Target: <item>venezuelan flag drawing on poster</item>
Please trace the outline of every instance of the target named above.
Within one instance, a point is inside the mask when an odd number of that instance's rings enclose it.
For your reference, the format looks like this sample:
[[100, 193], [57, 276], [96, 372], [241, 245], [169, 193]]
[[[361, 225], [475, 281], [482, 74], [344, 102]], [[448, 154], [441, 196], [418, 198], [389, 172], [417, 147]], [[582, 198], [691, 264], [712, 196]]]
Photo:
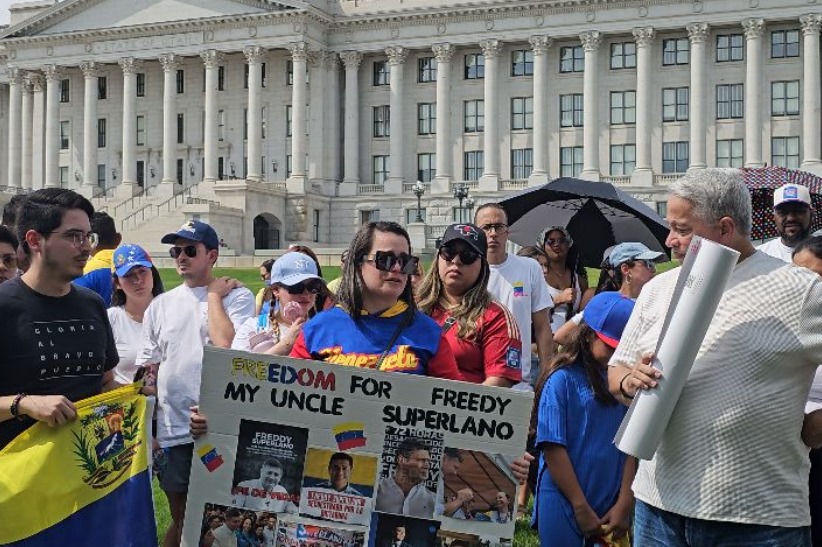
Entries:
[[19, 547], [40, 547], [59, 545], [129, 547], [157, 546], [148, 456], [150, 445], [147, 413], [150, 406], [139, 392], [139, 385], [130, 385], [76, 403], [77, 418], [69, 424], [52, 428], [40, 421], [17, 437], [0, 452], [0, 545]]

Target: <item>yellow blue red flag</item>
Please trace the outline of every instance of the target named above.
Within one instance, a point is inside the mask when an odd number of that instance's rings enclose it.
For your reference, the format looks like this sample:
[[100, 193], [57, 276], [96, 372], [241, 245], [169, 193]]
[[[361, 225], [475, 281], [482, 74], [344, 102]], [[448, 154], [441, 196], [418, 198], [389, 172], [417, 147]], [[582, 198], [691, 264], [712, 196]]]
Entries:
[[139, 394], [139, 385], [130, 385], [76, 403], [77, 418], [69, 424], [53, 428], [40, 421], [14, 439], [0, 453], [0, 546], [33, 547], [61, 545], [131, 547], [157, 546], [148, 456], [150, 447], [146, 398]]

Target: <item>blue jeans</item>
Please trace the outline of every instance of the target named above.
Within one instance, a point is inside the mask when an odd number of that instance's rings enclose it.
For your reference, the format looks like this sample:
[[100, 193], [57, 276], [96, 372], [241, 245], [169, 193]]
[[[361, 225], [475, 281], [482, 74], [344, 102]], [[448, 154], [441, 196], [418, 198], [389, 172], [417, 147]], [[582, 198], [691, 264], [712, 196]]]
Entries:
[[637, 500], [635, 510], [634, 537], [634, 547], [811, 547], [810, 527], [792, 528], [704, 520], [686, 517], [659, 509]]

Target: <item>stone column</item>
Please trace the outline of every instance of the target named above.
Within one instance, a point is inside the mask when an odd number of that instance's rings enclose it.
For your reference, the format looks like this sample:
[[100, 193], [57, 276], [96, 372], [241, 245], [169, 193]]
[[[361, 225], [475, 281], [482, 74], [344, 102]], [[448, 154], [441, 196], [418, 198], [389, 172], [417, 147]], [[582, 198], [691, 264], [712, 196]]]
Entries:
[[163, 100], [163, 170], [161, 184], [170, 185], [160, 192], [169, 195], [173, 194], [173, 185], [177, 183], [176, 174], [176, 149], [177, 145], [176, 132], [176, 107], [175, 103], [176, 85], [176, 71], [180, 63], [180, 57], [172, 53], [160, 55], [159, 61], [163, 69], [164, 75]]
[[99, 65], [94, 62], [84, 62], [79, 65], [84, 77], [84, 117], [83, 180], [82, 184], [86, 194], [93, 193], [97, 185], [97, 109]]
[[327, 93], [324, 101], [328, 108], [325, 114], [327, 131], [325, 133], [325, 146], [328, 165], [326, 170], [328, 176], [335, 184], [341, 181], [340, 167], [341, 155], [340, 114], [340, 101], [341, 93], [340, 89], [339, 58], [336, 53], [330, 53], [326, 56], [325, 63], [327, 86]]
[[45, 125], [45, 140], [44, 147], [45, 151], [44, 166], [45, 174], [44, 187], [59, 187], [59, 151], [60, 147], [58, 94], [61, 74], [57, 66], [52, 64], [44, 66], [44, 72], [46, 79], [46, 102]]
[[10, 66], [6, 70], [9, 81], [9, 116], [8, 149], [8, 186], [21, 187], [21, 167], [22, 149], [21, 145], [22, 119], [21, 114], [22, 90], [24, 74], [18, 67]]
[[308, 46], [307, 42], [297, 42], [289, 45], [292, 57], [293, 74], [292, 99], [292, 172], [289, 178], [289, 191], [300, 193], [305, 193], [306, 169], [306, 97], [307, 88], [306, 73]]
[[553, 40], [547, 36], [533, 36], [528, 39], [534, 55], [533, 98], [533, 168], [529, 181], [529, 185], [538, 185], [547, 183], [550, 179], [548, 169], [548, 143], [549, 139], [548, 126], [548, 76], [549, 72], [548, 59], [548, 52]]
[[258, 182], [262, 180], [261, 146], [262, 142], [262, 122], [261, 118], [262, 98], [262, 64], [266, 50], [259, 46], [250, 46], [242, 49], [248, 63], [248, 95], [247, 118], [248, 127], [247, 150], [247, 167], [246, 180]]
[[503, 46], [499, 40], [484, 40], [479, 43], [484, 55], [484, 140], [484, 157], [483, 174], [479, 182], [480, 190], [495, 191], [499, 188], [500, 168], [500, 151], [498, 120], [499, 116], [498, 101], [499, 81], [498, 58]]
[[22, 84], [22, 111], [21, 134], [21, 184], [23, 188], [32, 189], [32, 142], [33, 120], [33, 86], [27, 73]]
[[819, 175], [822, 170], [822, 159], [820, 159], [820, 29], [822, 23], [822, 15], [816, 14], [811, 14], [800, 17], [804, 39], [803, 40], [803, 81], [802, 110], [801, 115], [803, 130], [803, 152], [802, 169], [810, 170]]
[[218, 83], [218, 73], [219, 67], [225, 60], [224, 55], [216, 50], [207, 50], [200, 54], [205, 66], [205, 78], [206, 76], [204, 115], [204, 138], [203, 147], [204, 169], [203, 181], [212, 183], [216, 181], [218, 176], [218, 111], [216, 98]]
[[309, 90], [310, 118], [308, 122], [308, 131], [310, 136], [308, 144], [308, 178], [313, 183], [322, 183], [327, 177], [324, 158], [325, 145], [324, 140], [324, 133], [326, 129], [324, 125], [324, 113], [326, 107], [325, 98], [327, 92], [326, 71], [326, 59], [330, 54], [323, 50], [310, 52], [308, 58], [311, 85]]
[[762, 134], [762, 88], [763, 84], [762, 71], [762, 40], [765, 25], [763, 19], [747, 19], [742, 21], [746, 42], [746, 49], [745, 53], [746, 65], [745, 92], [744, 114], [745, 118], [745, 156], [744, 163], [745, 167], [760, 167], [764, 166], [763, 157]]
[[45, 79], [43, 75], [39, 73], [29, 73], [29, 77], [33, 90], [32, 139], [31, 164], [31, 168], [32, 189], [38, 189], [44, 187], [44, 147], [45, 99]]
[[580, 33], [580, 38], [584, 51], [584, 80], [583, 84], [584, 108], [583, 140], [584, 144], [583, 155], [583, 170], [580, 177], [589, 180], [599, 180], [600, 176], [599, 155], [599, 105], [601, 91], [598, 87], [599, 66], [598, 59], [599, 48], [602, 41], [602, 36], [597, 30]]
[[390, 67], [390, 168], [389, 177], [384, 192], [392, 194], [399, 194], [402, 190], [402, 183], [404, 179], [404, 126], [403, 122], [404, 102], [404, 67], [409, 53], [408, 49], [398, 46], [392, 46], [385, 49]]
[[344, 174], [343, 183], [340, 188], [340, 195], [356, 195], [358, 185], [360, 181], [359, 172], [359, 98], [358, 71], [363, 55], [357, 51], [341, 52], [340, 57], [345, 67], [345, 108], [344, 131]]
[[450, 184], [453, 179], [453, 157], [450, 132], [451, 122], [451, 61], [456, 50], [455, 46], [449, 43], [434, 44], [432, 49], [437, 59], [436, 115], [436, 176], [432, 185], [432, 193], [450, 193]]
[[123, 71], [123, 110], [122, 125], [123, 129], [122, 148], [121, 184], [118, 185], [118, 191], [128, 196], [132, 196], [139, 192], [139, 187], [137, 183], [136, 160], [136, 73], [142, 67], [142, 62], [131, 57], [119, 59], [118, 63]]
[[706, 125], [707, 107], [705, 99], [706, 95], [706, 48], [705, 44], [709, 31], [707, 23], [692, 23], [686, 26], [690, 41], [690, 136], [689, 169], [706, 169]]
[[649, 186], [653, 184], [653, 174], [651, 156], [651, 143], [653, 127], [651, 92], [652, 80], [652, 54], [655, 35], [655, 31], [652, 27], [634, 28], [633, 33], [635, 38], [637, 63], [636, 104], [636, 122], [635, 131], [636, 153], [636, 166], [631, 178], [631, 184]]

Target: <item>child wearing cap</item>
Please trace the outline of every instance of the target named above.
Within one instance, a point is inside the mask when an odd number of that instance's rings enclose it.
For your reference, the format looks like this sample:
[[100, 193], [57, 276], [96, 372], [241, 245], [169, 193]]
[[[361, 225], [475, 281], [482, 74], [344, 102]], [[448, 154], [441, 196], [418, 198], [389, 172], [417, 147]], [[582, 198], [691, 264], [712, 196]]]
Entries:
[[628, 529], [634, 500], [630, 487], [636, 468], [635, 460], [627, 457], [615, 448], [613, 439], [627, 410], [609, 393], [606, 376], [607, 364], [617, 345], [635, 303], [616, 292], [604, 292], [592, 298], [583, 312], [583, 321], [576, 336], [552, 362], [550, 367], [542, 373], [537, 383], [532, 425], [536, 431], [536, 445], [541, 450], [533, 522], [539, 532], [542, 547], [581, 545], [587, 539], [606, 541], [603, 537], [624, 538]]

